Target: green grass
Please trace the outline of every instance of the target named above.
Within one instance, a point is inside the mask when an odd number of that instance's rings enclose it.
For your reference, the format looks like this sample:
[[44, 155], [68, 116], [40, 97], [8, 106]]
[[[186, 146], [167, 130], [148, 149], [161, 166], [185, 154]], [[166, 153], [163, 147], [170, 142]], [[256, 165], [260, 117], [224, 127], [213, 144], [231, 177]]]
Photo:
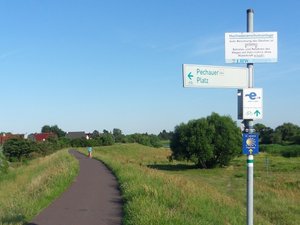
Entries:
[[13, 225], [25, 224], [31, 220], [36, 214], [46, 207], [66, 189], [77, 175], [79, 166], [78, 161], [65, 150], [62, 150], [51, 155], [30, 161], [25, 164], [15, 168], [10, 168], [9, 173], [0, 177], [0, 224], [6, 225], [15, 224]]
[[[125, 144], [105, 147], [95, 148], [94, 156], [103, 161], [113, 170], [119, 180], [125, 201], [124, 211], [125, 211], [124, 225], [188, 225], [203, 224], [220, 225], [224, 224], [237, 225], [246, 224], [246, 156], [235, 159], [229, 167], [206, 170], [195, 169], [194, 165], [184, 162], [170, 162], [166, 159], [170, 154], [170, 150], [150, 148], [136, 144]], [[284, 158], [280, 156], [271, 156], [267, 154], [261, 154], [255, 157], [255, 195], [254, 204], [255, 212], [254, 223], [264, 225], [272, 224], [289, 225], [297, 224], [300, 220], [300, 158]]]
[[261, 145], [260, 149], [261, 149], [262, 152], [264, 152], [275, 155], [280, 155], [286, 157], [299, 157], [300, 155], [300, 145], [285, 145], [273, 144], [270, 144], [266, 145]]

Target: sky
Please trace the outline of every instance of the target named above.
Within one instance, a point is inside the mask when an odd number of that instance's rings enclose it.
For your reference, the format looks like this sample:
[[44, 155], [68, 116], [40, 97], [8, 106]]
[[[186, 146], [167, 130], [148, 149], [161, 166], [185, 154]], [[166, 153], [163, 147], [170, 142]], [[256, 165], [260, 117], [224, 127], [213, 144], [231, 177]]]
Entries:
[[215, 89], [183, 88], [182, 71], [182, 64], [191, 64], [246, 67], [246, 64], [225, 64], [224, 36], [225, 32], [246, 32], [246, 11], [251, 7], [254, 11], [254, 32], [278, 32], [278, 63], [254, 63], [254, 87], [263, 88], [264, 119], [254, 121], [275, 128], [285, 122], [291, 122], [300, 126], [300, 62], [300, 24], [299, 13], [300, 1], [294, 0], [279, 1], [268, 0], [254, 1], [220, 0], [210, 1], [188, 0], [48, 0], [0, 0], [0, 88], [1, 92], [0, 123], [0, 132], [22, 133], [27, 134], [40, 131], [43, 125], [57, 125], [65, 131], [99, 131], [119, 128], [126, 134], [147, 132], [157, 134], [164, 129], [172, 131], [176, 125], [207, 116], [214, 112], [224, 115], [229, 115], [239, 125], [241, 121], [237, 119], [237, 89]]

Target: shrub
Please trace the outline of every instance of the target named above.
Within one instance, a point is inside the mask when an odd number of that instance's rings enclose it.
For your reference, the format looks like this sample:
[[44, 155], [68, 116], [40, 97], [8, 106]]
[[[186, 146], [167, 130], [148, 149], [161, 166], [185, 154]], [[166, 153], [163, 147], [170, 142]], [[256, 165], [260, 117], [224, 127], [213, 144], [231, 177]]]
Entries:
[[224, 166], [228, 165], [231, 159], [240, 154], [241, 150], [241, 133], [239, 129], [231, 118], [227, 116], [221, 116], [216, 113], [212, 113], [212, 115], [207, 117], [196, 120], [192, 120], [187, 123], [176, 126], [173, 137], [170, 144], [172, 152], [172, 156], [176, 159], [184, 158], [193, 162], [199, 167], [204, 168], [211, 168], [217, 166]]
[[300, 146], [295, 146], [291, 145], [293, 146], [287, 146], [280, 151], [282, 152], [280, 152], [283, 157], [299, 157], [300, 155]]
[[9, 161], [20, 161], [23, 159], [29, 158], [31, 152], [33, 151], [31, 147], [29, 142], [27, 140], [19, 139], [11, 139], [7, 141], [6, 141], [3, 146], [3, 153]]
[[162, 146], [161, 142], [158, 136], [153, 134], [150, 134], [150, 135], [146, 133], [144, 134], [136, 133], [134, 134], [128, 135], [123, 139], [128, 143], [138, 143], [147, 146], [152, 147], [157, 147], [155, 148], [162, 147]]

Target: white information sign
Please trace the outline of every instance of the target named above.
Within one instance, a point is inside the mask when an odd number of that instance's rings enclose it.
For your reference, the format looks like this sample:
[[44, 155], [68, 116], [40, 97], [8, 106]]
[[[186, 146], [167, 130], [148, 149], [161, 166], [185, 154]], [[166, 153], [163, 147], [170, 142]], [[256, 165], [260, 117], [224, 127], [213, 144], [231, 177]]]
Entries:
[[243, 119], [262, 119], [263, 117], [263, 89], [261, 88], [246, 88], [248, 89], [243, 89]]
[[260, 63], [277, 62], [277, 32], [243, 32], [241, 33], [225, 33], [225, 63]]
[[243, 67], [225, 67], [217, 66], [201, 65], [187, 64], [183, 64], [183, 87], [200, 88], [243, 88], [248, 87], [248, 69]]

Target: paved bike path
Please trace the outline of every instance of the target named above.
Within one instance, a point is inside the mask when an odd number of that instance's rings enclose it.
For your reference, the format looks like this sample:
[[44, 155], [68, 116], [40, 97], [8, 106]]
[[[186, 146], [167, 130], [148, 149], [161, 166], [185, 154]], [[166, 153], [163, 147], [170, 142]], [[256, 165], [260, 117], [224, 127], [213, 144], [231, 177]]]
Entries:
[[122, 200], [116, 179], [109, 169], [104, 164], [97, 160], [89, 158], [74, 150], [70, 150], [71, 153], [79, 160], [80, 166], [79, 174], [69, 189], [65, 192], [47, 208], [38, 215], [29, 225], [122, 225]]

